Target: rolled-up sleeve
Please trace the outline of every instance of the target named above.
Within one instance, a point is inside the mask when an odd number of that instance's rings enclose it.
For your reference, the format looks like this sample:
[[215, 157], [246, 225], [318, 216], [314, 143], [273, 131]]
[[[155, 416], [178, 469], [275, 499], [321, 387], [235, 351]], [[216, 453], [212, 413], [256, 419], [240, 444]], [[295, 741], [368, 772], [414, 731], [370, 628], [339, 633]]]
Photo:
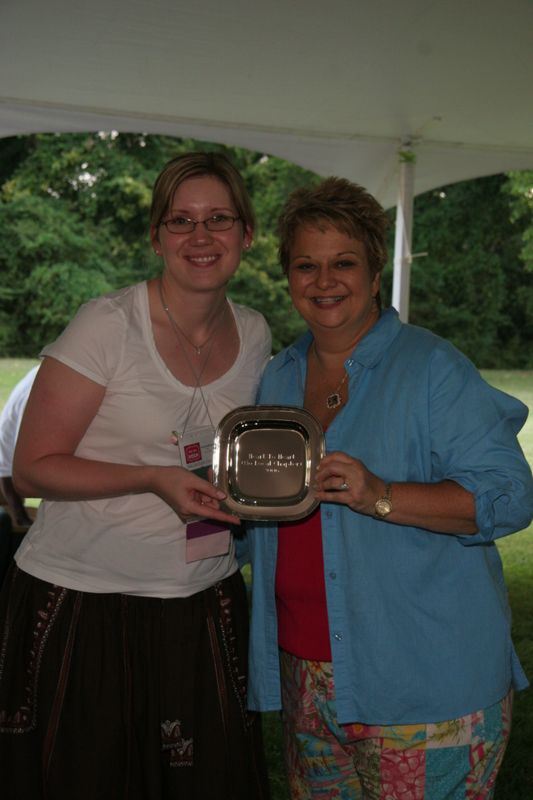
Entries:
[[477, 533], [473, 535], [457, 535], [464, 545], [473, 545], [487, 542], [525, 528], [529, 525], [533, 516], [533, 483], [531, 471], [516, 437], [527, 419], [528, 409], [522, 402], [498, 390], [486, 383], [469, 360], [449, 345], [435, 351], [431, 370], [432, 374], [430, 395], [433, 480], [453, 480], [472, 493], [475, 497]]

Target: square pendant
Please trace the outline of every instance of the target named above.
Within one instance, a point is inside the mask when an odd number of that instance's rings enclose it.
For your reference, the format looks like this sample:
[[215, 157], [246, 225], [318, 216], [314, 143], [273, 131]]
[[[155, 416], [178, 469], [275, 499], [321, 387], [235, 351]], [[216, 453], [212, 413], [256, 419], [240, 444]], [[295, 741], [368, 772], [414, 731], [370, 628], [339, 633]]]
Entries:
[[327, 407], [331, 409], [339, 407], [342, 403], [342, 399], [339, 393], [333, 393], [327, 397], [326, 401]]

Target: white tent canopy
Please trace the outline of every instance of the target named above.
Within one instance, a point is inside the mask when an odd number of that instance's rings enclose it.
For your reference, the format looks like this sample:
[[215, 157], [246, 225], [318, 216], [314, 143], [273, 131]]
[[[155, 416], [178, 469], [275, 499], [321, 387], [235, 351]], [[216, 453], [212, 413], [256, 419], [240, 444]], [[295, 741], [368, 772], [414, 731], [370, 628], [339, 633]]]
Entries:
[[285, 158], [324, 175], [338, 173], [365, 185], [386, 207], [397, 203], [400, 168], [397, 151], [410, 143], [416, 155], [416, 169], [403, 183], [416, 193], [456, 181], [509, 170], [533, 167], [533, 4], [528, 0], [331, 0], [327, 3], [315, 0], [126, 0], [4, 0], [0, 9], [0, 136], [50, 131], [118, 130], [168, 134], [236, 145]]

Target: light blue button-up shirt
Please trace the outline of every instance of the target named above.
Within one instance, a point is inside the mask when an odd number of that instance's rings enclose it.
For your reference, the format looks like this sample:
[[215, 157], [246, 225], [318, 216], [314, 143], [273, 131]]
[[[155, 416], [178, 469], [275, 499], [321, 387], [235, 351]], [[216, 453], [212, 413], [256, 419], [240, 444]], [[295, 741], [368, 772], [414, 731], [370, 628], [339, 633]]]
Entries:
[[[340, 450], [357, 458], [385, 481], [430, 483], [453, 479], [475, 495], [478, 532], [474, 535], [447, 535], [379, 520], [334, 503], [321, 505], [325, 583], [338, 716], [341, 723], [408, 724], [452, 719], [493, 704], [513, 688], [525, 688], [527, 680], [515, 654], [510, 635], [510, 615], [500, 559], [493, 539], [527, 527], [533, 514], [533, 487], [531, 473], [515, 437], [527, 418], [527, 409], [521, 402], [489, 386], [468, 359], [447, 342], [425, 330], [401, 323], [395, 310], [388, 309], [344, 364], [349, 376], [349, 401], [329, 427], [326, 436], [327, 451]], [[249, 705], [254, 710], [273, 710], [281, 708], [275, 593], [277, 526], [258, 522], [248, 532], [248, 547], [253, 567]], [[309, 333], [271, 360], [260, 387], [259, 404], [303, 405], [307, 351], [312, 338]]]

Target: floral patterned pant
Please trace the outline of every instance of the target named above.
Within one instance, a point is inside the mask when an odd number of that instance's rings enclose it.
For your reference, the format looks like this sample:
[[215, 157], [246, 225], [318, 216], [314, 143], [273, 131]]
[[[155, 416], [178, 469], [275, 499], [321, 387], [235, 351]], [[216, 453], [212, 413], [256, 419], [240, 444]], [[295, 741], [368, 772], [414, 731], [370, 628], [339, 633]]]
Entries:
[[493, 796], [496, 777], [503, 758], [510, 731], [512, 699], [511, 692], [496, 705], [460, 718], [439, 723], [390, 726], [374, 726], [359, 724], [340, 725], [336, 718], [334, 684], [331, 664], [327, 662], [307, 661], [282, 652], [281, 659], [283, 694], [283, 721], [287, 767], [292, 800], [427, 800], [490, 800]]

